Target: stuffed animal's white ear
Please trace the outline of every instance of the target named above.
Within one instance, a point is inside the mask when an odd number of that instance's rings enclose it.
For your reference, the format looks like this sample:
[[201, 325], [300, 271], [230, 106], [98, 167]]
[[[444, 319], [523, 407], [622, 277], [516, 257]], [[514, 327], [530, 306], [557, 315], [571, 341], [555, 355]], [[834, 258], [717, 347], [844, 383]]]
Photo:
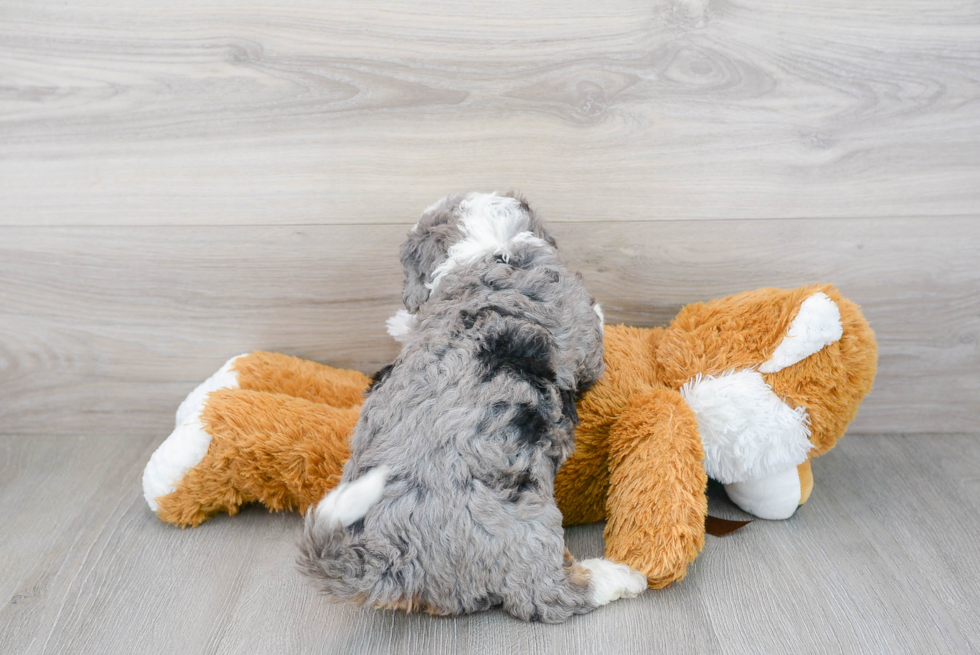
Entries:
[[792, 322], [785, 336], [770, 358], [758, 368], [760, 373], [775, 373], [816, 353], [826, 346], [839, 340], [843, 334], [840, 311], [836, 303], [823, 293], [818, 292], [804, 300], [797, 315]]

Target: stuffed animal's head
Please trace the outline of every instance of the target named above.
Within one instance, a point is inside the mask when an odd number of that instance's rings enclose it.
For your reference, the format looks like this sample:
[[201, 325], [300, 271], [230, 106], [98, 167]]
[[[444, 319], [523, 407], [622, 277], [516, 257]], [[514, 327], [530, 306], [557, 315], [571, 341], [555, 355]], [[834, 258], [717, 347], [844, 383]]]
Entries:
[[[794, 289], [762, 289], [685, 307], [661, 337], [656, 353], [667, 386], [680, 390], [698, 416], [709, 475], [727, 484], [774, 472], [827, 452], [843, 434], [872, 385], [876, 371], [877, 351], [873, 332], [857, 306], [830, 285], [813, 285]], [[725, 451], [742, 453], [739, 457], [726, 456]]]

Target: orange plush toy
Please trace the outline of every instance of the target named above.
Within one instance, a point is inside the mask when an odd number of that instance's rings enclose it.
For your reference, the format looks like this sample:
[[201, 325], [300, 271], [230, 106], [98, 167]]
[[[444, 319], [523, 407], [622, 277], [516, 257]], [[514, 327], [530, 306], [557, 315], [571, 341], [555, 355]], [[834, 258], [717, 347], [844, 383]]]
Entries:
[[[813, 483], [810, 460], [827, 452], [843, 434], [873, 382], [878, 352], [872, 331], [856, 306], [828, 284], [789, 289], [763, 289], [684, 307], [668, 328], [605, 327], [605, 374], [579, 401], [575, 452], [556, 475], [555, 492], [567, 526], [605, 519], [606, 557], [646, 573], [650, 587], [659, 588], [681, 579], [703, 545], [707, 510], [706, 485], [709, 476], [723, 483], [732, 501], [760, 518], [787, 519], [809, 497]], [[177, 412], [177, 427], [152, 456], [142, 479], [147, 502], [162, 520], [180, 526], [196, 526], [220, 512], [235, 514], [244, 503], [259, 502], [273, 510], [305, 511], [339, 482], [363, 394], [371, 381], [365, 375], [283, 355], [257, 352], [234, 358], [188, 396]]]

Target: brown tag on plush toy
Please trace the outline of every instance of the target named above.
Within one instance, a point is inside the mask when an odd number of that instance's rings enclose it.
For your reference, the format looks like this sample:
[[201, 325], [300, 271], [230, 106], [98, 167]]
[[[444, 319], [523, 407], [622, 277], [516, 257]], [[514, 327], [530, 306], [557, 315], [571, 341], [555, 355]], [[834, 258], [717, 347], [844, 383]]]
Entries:
[[748, 524], [752, 522], [751, 520], [743, 521], [728, 520], [708, 515], [705, 521], [705, 532], [713, 536], [722, 537], [738, 530]]

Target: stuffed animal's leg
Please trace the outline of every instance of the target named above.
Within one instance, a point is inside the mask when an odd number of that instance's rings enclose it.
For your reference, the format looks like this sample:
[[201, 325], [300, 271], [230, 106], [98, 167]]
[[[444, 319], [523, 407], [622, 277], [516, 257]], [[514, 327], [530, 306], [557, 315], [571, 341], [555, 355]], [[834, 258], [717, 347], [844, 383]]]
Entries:
[[231, 358], [218, 371], [192, 391], [178, 408], [176, 415], [176, 426], [183, 424], [202, 406], [210, 392], [223, 388], [238, 388], [279, 393], [339, 407], [359, 407], [363, 400], [363, 395], [370, 383], [370, 378], [359, 371], [334, 368], [311, 361], [276, 353], [257, 351]]
[[605, 533], [606, 557], [645, 573], [650, 587], [660, 588], [684, 577], [687, 565], [695, 559], [704, 542], [704, 527], [707, 510], [706, 490], [707, 478], [702, 463], [704, 456], [695, 415], [677, 392], [662, 387], [636, 396], [610, 431], [610, 482]]
[[235, 359], [232, 368], [237, 376], [238, 386], [243, 389], [280, 393], [338, 407], [359, 407], [364, 400], [363, 395], [370, 383], [370, 378], [359, 371], [335, 368], [307, 360], [276, 353], [257, 351]]
[[763, 519], [777, 520], [790, 518], [799, 506], [806, 502], [812, 490], [813, 481], [809, 458], [797, 467], [792, 467], [760, 479], [726, 484], [725, 488], [730, 500], [743, 510]]
[[[240, 389], [220, 389], [211, 392], [196, 413], [197, 418], [180, 425], [166, 442], [204, 441], [207, 450], [198, 461], [170, 482], [164, 493], [153, 495], [147, 490], [147, 500], [162, 520], [180, 526], [196, 526], [218, 513], [236, 514], [242, 504], [259, 501], [271, 510], [287, 509], [303, 511], [322, 497], [339, 482], [344, 463], [348, 458], [348, 440], [358, 419], [359, 407], [340, 408], [282, 394]], [[146, 477], [154, 463], [152, 458], [144, 477], [144, 488], [148, 489]]]

